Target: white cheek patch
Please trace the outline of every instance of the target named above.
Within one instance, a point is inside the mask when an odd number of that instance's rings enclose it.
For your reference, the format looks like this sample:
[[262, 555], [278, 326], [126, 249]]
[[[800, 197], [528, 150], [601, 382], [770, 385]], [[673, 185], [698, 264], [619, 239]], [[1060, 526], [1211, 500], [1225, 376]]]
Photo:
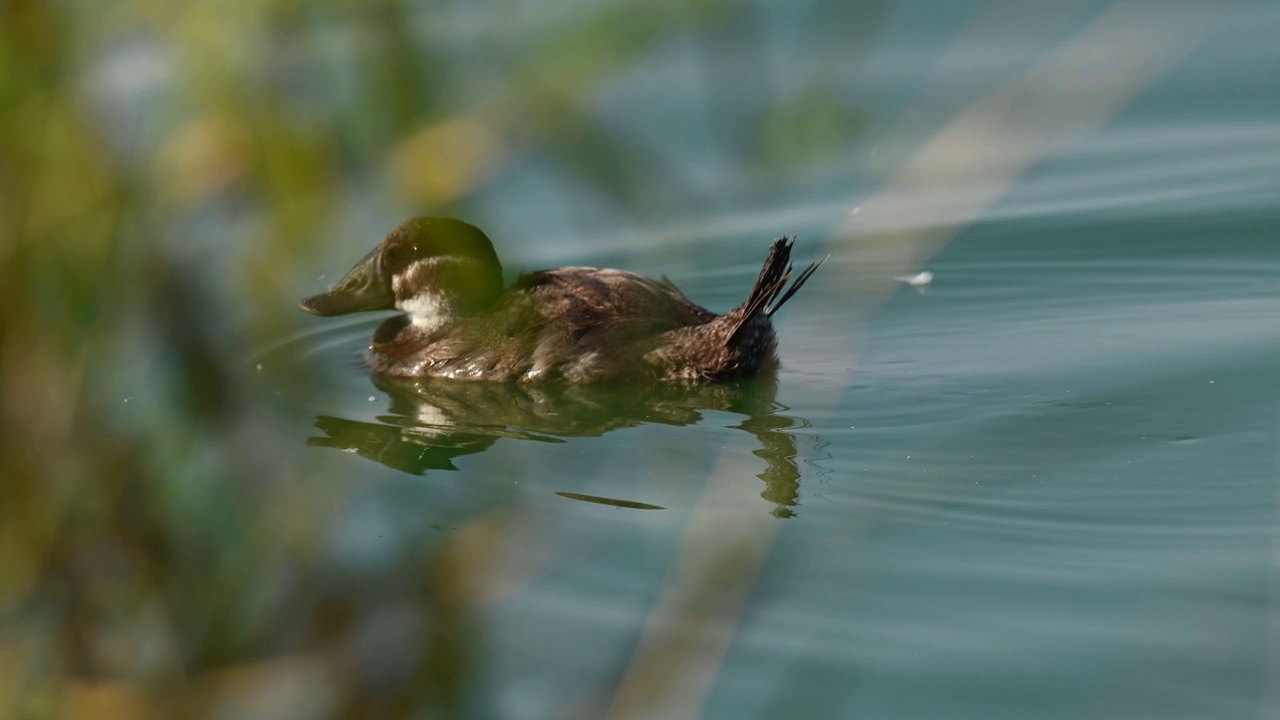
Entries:
[[428, 330], [435, 330], [449, 323], [453, 318], [448, 306], [441, 295], [434, 293], [420, 293], [412, 297], [396, 303], [397, 309], [407, 314], [413, 325]]
[[459, 266], [463, 268], [475, 265], [475, 261], [463, 258], [445, 257], [432, 257], [418, 260], [405, 270], [392, 277], [393, 292], [398, 299], [395, 307], [408, 315], [413, 325], [429, 332], [434, 331], [454, 321], [459, 299], [446, 287], [433, 287], [433, 282], [443, 281], [448, 282], [456, 279], [456, 273], [448, 272]]

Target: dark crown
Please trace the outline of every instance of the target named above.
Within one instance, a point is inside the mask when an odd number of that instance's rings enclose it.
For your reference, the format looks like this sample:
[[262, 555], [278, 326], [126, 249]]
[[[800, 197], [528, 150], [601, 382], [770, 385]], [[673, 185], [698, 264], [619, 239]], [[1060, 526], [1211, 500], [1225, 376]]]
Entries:
[[501, 265], [490, 240], [483, 232], [474, 226], [456, 219], [433, 217], [417, 217], [403, 223], [388, 234], [382, 242], [382, 269], [392, 277], [419, 260], [435, 257], [456, 257], [474, 260], [497, 277], [501, 277]]

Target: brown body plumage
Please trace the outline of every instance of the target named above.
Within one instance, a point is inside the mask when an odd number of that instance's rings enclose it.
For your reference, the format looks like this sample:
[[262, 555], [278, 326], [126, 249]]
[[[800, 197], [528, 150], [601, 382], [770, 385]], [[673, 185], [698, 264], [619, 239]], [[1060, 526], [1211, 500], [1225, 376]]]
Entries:
[[777, 365], [776, 341], [769, 317], [804, 283], [820, 263], [808, 266], [789, 286], [791, 239], [776, 239], [746, 303], [720, 316], [691, 302], [668, 280], [657, 281], [621, 270], [572, 267], [527, 273], [503, 291], [500, 266], [487, 238], [478, 229], [456, 220], [418, 217], [397, 228], [342, 281], [326, 292], [301, 302], [302, 309], [320, 315], [395, 308], [407, 313], [382, 323], [365, 354], [372, 369], [389, 375], [499, 381], [576, 383], [645, 381], [700, 381], [754, 373]]

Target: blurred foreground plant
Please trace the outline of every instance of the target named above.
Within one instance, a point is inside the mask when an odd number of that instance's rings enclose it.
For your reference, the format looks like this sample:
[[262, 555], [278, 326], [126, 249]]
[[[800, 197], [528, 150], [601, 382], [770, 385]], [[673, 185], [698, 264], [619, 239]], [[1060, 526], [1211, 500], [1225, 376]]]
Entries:
[[[209, 4], [172, 8], [140, 4], [143, 20], [82, 5], [11, 2], [0, 8], [0, 408], [0, 711], [7, 717], [392, 716], [429, 708], [450, 716], [461, 710], [469, 671], [466, 614], [473, 600], [458, 568], [472, 564], [475, 532], [405, 549], [392, 574], [360, 579], [331, 563], [327, 528], [352, 500], [354, 487], [319, 475], [284, 445], [228, 331], [228, 291], [214, 283], [217, 263], [240, 263], [230, 297], [252, 306], [278, 307], [284, 267], [332, 220], [331, 204], [341, 171], [339, 134], [276, 98], [242, 62], [245, 43], [269, 34], [272, 13], [289, 13], [288, 3], [262, 4], [262, 15], [239, 27]], [[168, 117], [144, 116], [150, 131], [102, 120], [86, 86], [85, 58], [116, 33], [137, 34], [142, 46], [165, 50], [178, 77]], [[189, 241], [216, 202], [251, 222], [253, 244], [231, 259]], [[250, 335], [270, 335], [285, 309], [252, 314]], [[294, 377], [295, 391], [315, 378]]]

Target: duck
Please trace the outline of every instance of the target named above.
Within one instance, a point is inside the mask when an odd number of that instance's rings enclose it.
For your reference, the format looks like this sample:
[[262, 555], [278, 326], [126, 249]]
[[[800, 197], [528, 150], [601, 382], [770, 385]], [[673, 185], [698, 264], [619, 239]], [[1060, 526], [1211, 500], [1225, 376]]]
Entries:
[[397, 226], [343, 278], [323, 292], [299, 301], [300, 310], [320, 317], [396, 309], [400, 313], [378, 325], [364, 355], [371, 371], [388, 376], [498, 382], [584, 384], [645, 382], [699, 383], [758, 374], [778, 368], [777, 340], [770, 318], [796, 293], [827, 258], [812, 263], [794, 276], [790, 257], [795, 237], [777, 238], [770, 247], [761, 270], [744, 303], [720, 315], [691, 302], [666, 276], [657, 281], [622, 269], [566, 267], [523, 273], [508, 287], [491, 240], [478, 228], [457, 218], [415, 217]]

